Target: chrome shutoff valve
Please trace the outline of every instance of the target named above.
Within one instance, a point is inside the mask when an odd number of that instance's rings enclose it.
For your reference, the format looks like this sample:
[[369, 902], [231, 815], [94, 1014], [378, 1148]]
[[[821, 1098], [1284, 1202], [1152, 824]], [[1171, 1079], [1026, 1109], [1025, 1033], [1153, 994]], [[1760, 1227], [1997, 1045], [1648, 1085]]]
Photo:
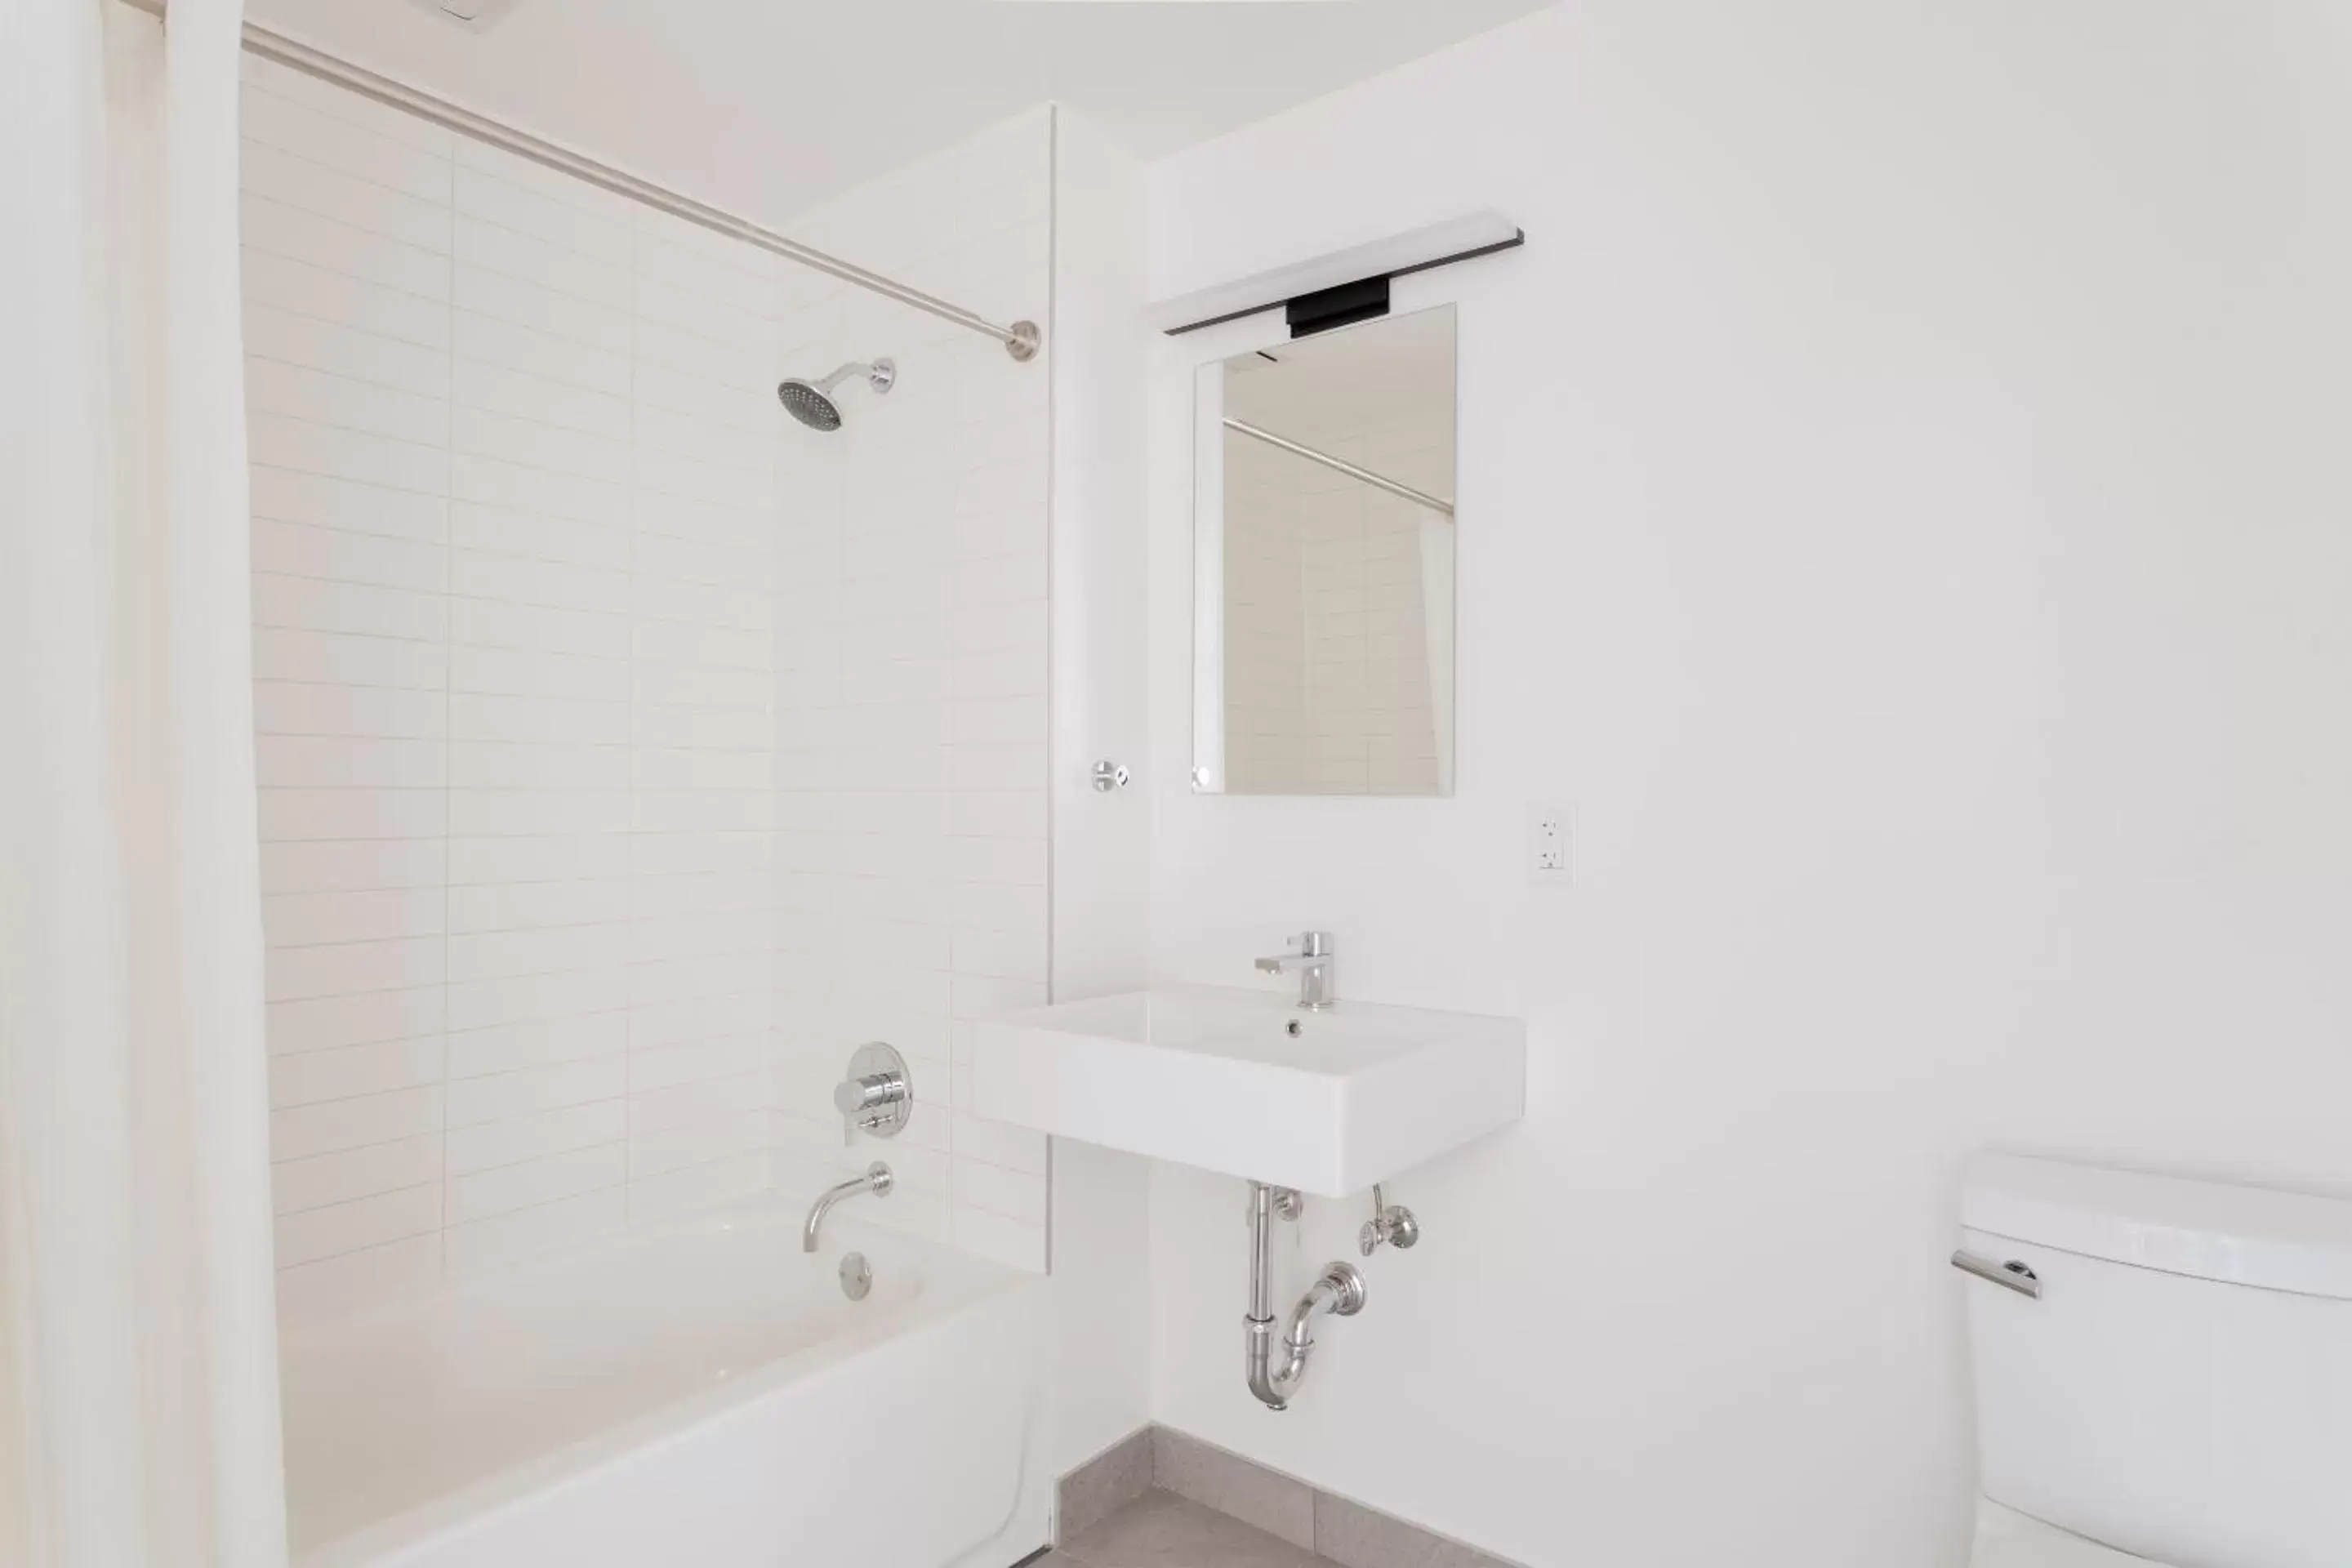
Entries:
[[1417, 1220], [1410, 1209], [1401, 1205], [1387, 1205], [1381, 1185], [1375, 1184], [1373, 1191], [1374, 1215], [1360, 1227], [1359, 1235], [1360, 1252], [1369, 1258], [1382, 1245], [1391, 1245], [1400, 1249], [1411, 1249], [1420, 1238], [1420, 1229]]

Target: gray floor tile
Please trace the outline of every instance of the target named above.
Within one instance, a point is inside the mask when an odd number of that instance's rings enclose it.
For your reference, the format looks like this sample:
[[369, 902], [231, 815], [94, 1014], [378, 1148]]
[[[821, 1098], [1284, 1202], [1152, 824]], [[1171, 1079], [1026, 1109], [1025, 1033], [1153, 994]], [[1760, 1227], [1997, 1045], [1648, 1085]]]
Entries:
[[1064, 1542], [1061, 1551], [1083, 1568], [1329, 1568], [1312, 1553], [1276, 1536], [1181, 1497], [1155, 1489], [1129, 1507]]
[[1162, 1427], [1154, 1430], [1154, 1485], [1250, 1523], [1310, 1552], [1316, 1549], [1316, 1493], [1303, 1483], [1181, 1433]]
[[1153, 1484], [1154, 1432], [1144, 1427], [1074, 1471], [1060, 1483], [1057, 1510], [1057, 1544], [1064, 1544], [1134, 1501]]

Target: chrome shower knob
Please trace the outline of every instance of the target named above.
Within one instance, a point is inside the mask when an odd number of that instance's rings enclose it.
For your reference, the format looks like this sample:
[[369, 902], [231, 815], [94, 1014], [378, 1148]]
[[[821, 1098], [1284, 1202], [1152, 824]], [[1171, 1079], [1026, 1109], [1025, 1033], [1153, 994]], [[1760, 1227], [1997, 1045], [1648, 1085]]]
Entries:
[[895, 1136], [911, 1117], [913, 1103], [910, 1074], [903, 1057], [887, 1043], [872, 1042], [858, 1047], [850, 1060], [847, 1079], [835, 1086], [832, 1097], [836, 1110], [852, 1126], [878, 1137]]

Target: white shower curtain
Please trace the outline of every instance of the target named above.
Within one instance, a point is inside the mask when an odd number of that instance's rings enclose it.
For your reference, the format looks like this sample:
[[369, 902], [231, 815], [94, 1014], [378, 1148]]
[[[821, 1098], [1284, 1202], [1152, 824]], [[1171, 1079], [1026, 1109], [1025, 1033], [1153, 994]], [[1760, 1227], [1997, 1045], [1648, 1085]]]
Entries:
[[237, 269], [238, 0], [171, 0], [169, 28], [115, 0], [0, 0], [0, 1563], [35, 1568], [273, 1567], [285, 1560], [271, 1266]]

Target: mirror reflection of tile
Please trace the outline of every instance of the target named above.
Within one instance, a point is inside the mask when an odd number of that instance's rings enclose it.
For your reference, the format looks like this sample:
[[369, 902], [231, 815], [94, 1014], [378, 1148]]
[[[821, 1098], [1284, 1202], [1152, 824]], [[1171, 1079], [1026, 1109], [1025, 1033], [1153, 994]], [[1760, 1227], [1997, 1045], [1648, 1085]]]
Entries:
[[1223, 440], [1221, 508], [1202, 508], [1202, 526], [1222, 526], [1222, 583], [1203, 577], [1199, 592], [1223, 592], [1223, 788], [1227, 793], [1436, 795], [1452, 792], [1454, 520], [1433, 501], [1449, 503], [1454, 489], [1454, 310], [1449, 305], [1255, 351], [1202, 369], [1221, 381], [1222, 427], [1202, 437]]

